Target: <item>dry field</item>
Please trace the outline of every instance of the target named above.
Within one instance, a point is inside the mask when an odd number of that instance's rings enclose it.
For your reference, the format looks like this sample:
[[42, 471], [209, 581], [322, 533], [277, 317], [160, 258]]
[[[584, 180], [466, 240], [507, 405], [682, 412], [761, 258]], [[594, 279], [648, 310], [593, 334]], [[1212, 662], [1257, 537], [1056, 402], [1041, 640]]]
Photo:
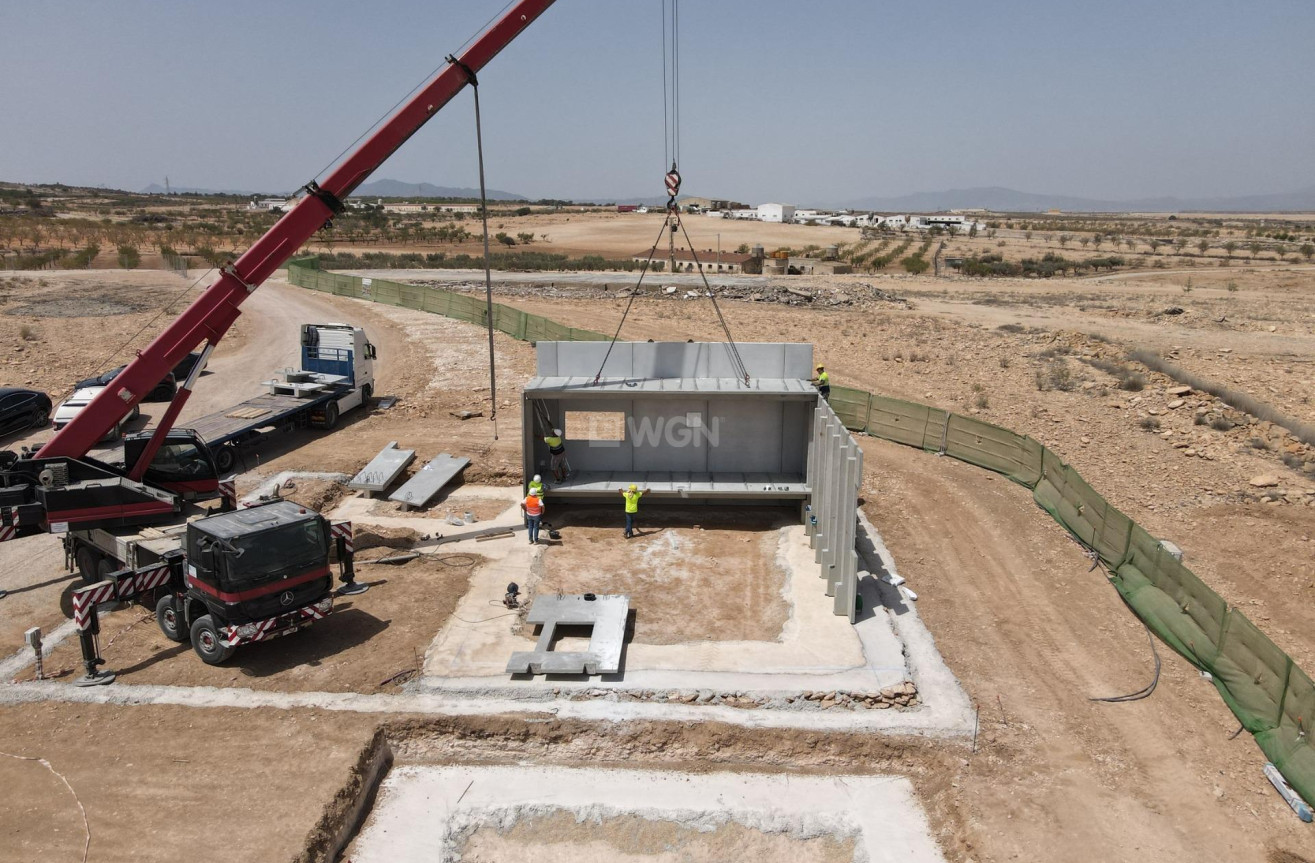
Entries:
[[[1315, 859], [1315, 835], [1293, 817], [1260, 776], [1261, 756], [1205, 682], [1162, 646], [1165, 670], [1156, 695], [1130, 705], [1095, 704], [1087, 697], [1136, 690], [1151, 674], [1146, 636], [1072, 542], [1014, 485], [968, 466], [867, 440], [863, 503], [908, 578], [940, 649], [981, 712], [977, 751], [932, 742], [704, 726], [580, 725], [509, 718], [420, 723], [390, 732], [430, 747], [464, 747], [491, 760], [554, 757], [577, 763], [724, 761], [746, 770], [877, 770], [910, 776], [949, 860], [1233, 860], [1269, 863]], [[724, 310], [737, 340], [811, 341], [836, 382], [960, 410], [1039, 438], [1072, 462], [1105, 496], [1156, 534], [1178, 542], [1195, 570], [1309, 670], [1315, 668], [1315, 460], [1309, 445], [1198, 392], [1173, 396], [1174, 381], [1125, 359], [1129, 348], [1154, 348], [1188, 371], [1252, 396], [1299, 421], [1315, 423], [1315, 270], [1228, 268], [1038, 282], [859, 276], [791, 281], [793, 287], [839, 289], [852, 299], [842, 307], [727, 300]], [[46, 757], [71, 783], [89, 812], [94, 860], [178, 858], [198, 838], [244, 825], [235, 861], [295, 857], [381, 718], [349, 712], [43, 704], [0, 708], [0, 751]], [[515, 481], [519, 464], [519, 385], [532, 373], [533, 348], [498, 335], [498, 405], [490, 405], [483, 331], [433, 316], [316, 294], [276, 282], [259, 291], [196, 394], [199, 405], [244, 399], [282, 356], [274, 335], [302, 320], [343, 320], [364, 326], [380, 349], [378, 394], [399, 396], [396, 407], [353, 417], [332, 435], [297, 434], [264, 449], [243, 483], [284, 470], [356, 471], [390, 439], [416, 448], [422, 460], [444, 451], [472, 458], [468, 481]], [[361, 578], [390, 582], [351, 600], [337, 644], [295, 637], [252, 656], [248, 671], [211, 669], [171, 649], [136, 609], [114, 613], [105, 633], [128, 682], [367, 692], [410, 664], [462, 593], [463, 567], [416, 563]], [[156, 314], [182, 281], [156, 272], [25, 273], [0, 284], [5, 383], [39, 385], [57, 397]], [[12, 859], [77, 859], [82, 825], [62, 786], [35, 764], [0, 757], [0, 785], [36, 791], [0, 806], [0, 847], [21, 849]], [[637, 299], [622, 338], [718, 338], [705, 300]], [[625, 299], [527, 290], [506, 301], [572, 325], [607, 331], [616, 327]], [[33, 588], [0, 601], [6, 655], [22, 633], [7, 615], [50, 609], [44, 627], [61, 619], [57, 553], [44, 555], [50, 575], [23, 570]], [[645, 217], [615, 217], [626, 231], [549, 225], [552, 243], [621, 250], [648, 230]], [[518, 849], [525, 837], [483, 835], [471, 847], [486, 855]], [[710, 523], [709, 553], [744, 561]], [[218, 797], [242, 803], [232, 819], [200, 801]], [[0, 588], [19, 578], [18, 562], [0, 556]], [[702, 593], [706, 628], [728, 609]], [[759, 638], [780, 625], [775, 612], [751, 623]], [[1120, 388], [1122, 363], [1143, 380], [1140, 390]], [[52, 658], [52, 671], [71, 667], [71, 643]], [[865, 285], [905, 297], [911, 304], [884, 302]], [[733, 591], [749, 583], [747, 567], [730, 574]], [[481, 409], [487, 416], [462, 422], [451, 411]], [[770, 550], [747, 548], [759, 566], [770, 564]], [[723, 232], [723, 248], [753, 237]], [[263, 776], [257, 793], [241, 777]], [[780, 242], [825, 242], [808, 234]]]

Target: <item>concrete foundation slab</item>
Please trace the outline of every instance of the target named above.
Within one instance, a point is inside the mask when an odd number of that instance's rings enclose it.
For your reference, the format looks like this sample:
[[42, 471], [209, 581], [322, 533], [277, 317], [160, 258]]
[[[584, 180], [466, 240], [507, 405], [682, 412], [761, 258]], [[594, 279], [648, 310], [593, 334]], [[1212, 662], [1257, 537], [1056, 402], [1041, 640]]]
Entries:
[[399, 449], [397, 441], [391, 441], [348, 484], [348, 488], [365, 491], [372, 495], [383, 492], [415, 458], [415, 451]]
[[[482, 829], [504, 834], [522, 822], [568, 813], [586, 829], [571, 859], [580, 863], [620, 859], [609, 823], [630, 816], [687, 827], [709, 834], [733, 824], [794, 841], [774, 846], [774, 856], [756, 856], [759, 863], [784, 863], [804, 858], [811, 845], [840, 840], [853, 844], [852, 859], [884, 863], [937, 863], [944, 860], [908, 778], [887, 776], [816, 776], [720, 772], [696, 774], [676, 772], [521, 766], [450, 766], [408, 765], [394, 768], [382, 783], [373, 810], [348, 855], [357, 863], [400, 863], [465, 859], [468, 842]], [[527, 830], [516, 851], [535, 859], [534, 830]], [[547, 853], [550, 839], [540, 846]]]
[[[505, 668], [508, 674], [613, 674], [619, 672], [629, 605], [628, 597], [620, 595], [544, 596], [536, 598], [526, 618], [527, 623], [543, 627], [533, 651], [520, 651], [513, 653]], [[592, 627], [587, 651], [553, 651], [552, 646], [559, 627], [587, 625]]]
[[390, 495], [388, 499], [399, 503], [406, 509], [424, 507], [448, 483], [470, 464], [470, 459], [463, 457], [455, 457], [447, 453], [441, 453], [425, 465], [398, 489]]

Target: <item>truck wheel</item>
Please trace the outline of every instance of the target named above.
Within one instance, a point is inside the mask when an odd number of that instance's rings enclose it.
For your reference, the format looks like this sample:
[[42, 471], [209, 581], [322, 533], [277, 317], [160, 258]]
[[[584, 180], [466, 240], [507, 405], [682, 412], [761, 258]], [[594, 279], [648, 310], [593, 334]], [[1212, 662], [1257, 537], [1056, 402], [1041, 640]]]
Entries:
[[369, 403], [373, 395], [373, 389], [372, 385], [367, 383], [361, 386], [362, 406], [365, 406], [368, 410]]
[[330, 430], [336, 427], [339, 419], [339, 409], [337, 403], [331, 401], [325, 406], [324, 413], [324, 417], [320, 425], [323, 430]]
[[231, 445], [223, 445], [214, 450], [213, 457], [217, 472], [221, 475], [228, 474], [234, 468], [236, 460], [236, 455], [234, 449]]
[[167, 594], [158, 601], [155, 611], [157, 622], [163, 634], [172, 641], [180, 643], [186, 641], [188, 636], [183, 627], [183, 617], [176, 597], [171, 594]]
[[234, 648], [225, 645], [211, 615], [207, 614], [194, 621], [190, 630], [190, 637], [193, 648], [202, 661], [209, 665], [220, 665], [232, 655]]
[[98, 570], [99, 554], [89, 546], [83, 545], [77, 549], [75, 556], [77, 570], [84, 584], [89, 585], [96, 583], [99, 579], [97, 574]]
[[101, 556], [97, 563], [96, 571], [97, 573], [97, 581], [107, 580], [111, 574], [120, 568], [117, 561], [105, 556]]

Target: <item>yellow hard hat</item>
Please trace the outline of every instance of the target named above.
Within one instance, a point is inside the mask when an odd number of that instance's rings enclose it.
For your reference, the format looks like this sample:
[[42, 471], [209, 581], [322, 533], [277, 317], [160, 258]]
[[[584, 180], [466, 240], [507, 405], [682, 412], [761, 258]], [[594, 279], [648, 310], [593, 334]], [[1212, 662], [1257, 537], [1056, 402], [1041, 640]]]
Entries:
[[637, 490], [637, 485], [633, 483], [629, 485], [629, 491], [633, 491]]

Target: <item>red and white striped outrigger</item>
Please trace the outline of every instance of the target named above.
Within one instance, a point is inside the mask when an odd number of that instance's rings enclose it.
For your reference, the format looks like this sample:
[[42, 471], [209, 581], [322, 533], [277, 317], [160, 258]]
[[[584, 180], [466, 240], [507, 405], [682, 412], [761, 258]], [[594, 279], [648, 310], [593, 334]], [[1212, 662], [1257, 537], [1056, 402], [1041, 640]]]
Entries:
[[226, 647], [235, 647], [250, 643], [268, 640], [295, 632], [313, 622], [324, 619], [332, 610], [332, 595], [313, 605], [303, 607], [287, 614], [252, 623], [223, 626], [220, 631]]
[[0, 508], [0, 542], [11, 540], [17, 536], [18, 524], [19, 519], [17, 506], [5, 506]]

